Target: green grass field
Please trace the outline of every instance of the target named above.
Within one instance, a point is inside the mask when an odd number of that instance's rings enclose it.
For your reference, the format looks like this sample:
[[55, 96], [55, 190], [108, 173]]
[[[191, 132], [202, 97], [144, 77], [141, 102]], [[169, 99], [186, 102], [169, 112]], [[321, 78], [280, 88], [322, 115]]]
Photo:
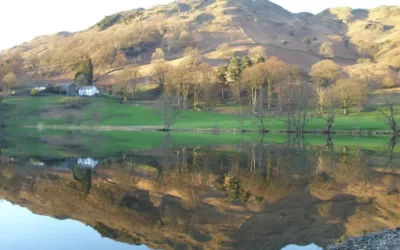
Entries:
[[[36, 125], [40, 123], [47, 125], [65, 125], [71, 122], [71, 116], [73, 116], [72, 122], [78, 124], [87, 125], [124, 126], [158, 126], [162, 127], [163, 122], [160, 116], [153, 111], [150, 107], [121, 104], [116, 100], [104, 98], [87, 98], [83, 99], [85, 104], [81, 107], [77, 109], [69, 109], [65, 107], [65, 97], [53, 96], [51, 97], [6, 97], [3, 102], [6, 106], [1, 112], [1, 116], [7, 125]], [[224, 129], [240, 129], [239, 118], [235, 115], [209, 112], [183, 111], [172, 128], [179, 129], [215, 128]], [[339, 131], [352, 131], [358, 128], [362, 130], [388, 130], [388, 127], [381, 121], [377, 119], [378, 115], [376, 111], [374, 112], [353, 113], [346, 116], [337, 116], [333, 129]], [[274, 130], [284, 130], [286, 126], [283, 122], [279, 122], [271, 118], [266, 117], [266, 121], [267, 129]], [[307, 125], [307, 130], [312, 130], [323, 129], [325, 125], [324, 121], [320, 119], [314, 119]], [[244, 120], [244, 129], [258, 129], [258, 122], [252, 117], [246, 117]]]

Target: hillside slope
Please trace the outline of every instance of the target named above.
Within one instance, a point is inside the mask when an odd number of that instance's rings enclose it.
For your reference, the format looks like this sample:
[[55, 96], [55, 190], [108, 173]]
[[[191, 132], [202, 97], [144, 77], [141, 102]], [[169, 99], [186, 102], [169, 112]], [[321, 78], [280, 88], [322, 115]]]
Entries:
[[[225, 42], [236, 55], [243, 55], [254, 46], [266, 47], [268, 56], [277, 56], [287, 63], [297, 65], [309, 70], [313, 64], [324, 58], [319, 55], [321, 44], [328, 41], [333, 44], [334, 60], [344, 67], [346, 72], [352, 75], [361, 74], [366, 68], [378, 75], [387, 74], [395, 75], [400, 68], [400, 7], [384, 6], [369, 10], [344, 8], [328, 9], [316, 15], [308, 13], [292, 13], [267, 0], [180, 0], [167, 5], [157, 6], [146, 10], [139, 9], [122, 12], [108, 16], [87, 30], [75, 33], [62, 32], [47, 36], [40, 37], [1, 53], [3, 60], [18, 55], [24, 60], [25, 70], [29, 78], [59, 80], [72, 78], [77, 68], [77, 63], [82, 56], [87, 54], [93, 59], [97, 77], [111, 71], [131, 65], [148, 65], [151, 61], [151, 54], [159, 47], [164, 50], [166, 59], [171, 61], [181, 58], [186, 47], [197, 47], [203, 56], [203, 60], [214, 66], [226, 63], [229, 58], [222, 57], [215, 50]], [[110, 78], [100, 78], [99, 83], [107, 84], [114, 81]]]

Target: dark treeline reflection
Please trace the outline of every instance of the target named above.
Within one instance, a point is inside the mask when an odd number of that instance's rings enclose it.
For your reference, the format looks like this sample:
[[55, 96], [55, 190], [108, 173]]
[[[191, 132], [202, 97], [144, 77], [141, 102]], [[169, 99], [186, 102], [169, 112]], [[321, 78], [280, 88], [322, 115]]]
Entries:
[[0, 161], [0, 198], [26, 207], [35, 213], [51, 216], [58, 219], [71, 218], [90, 225], [105, 237], [131, 244], [145, 244], [152, 248], [173, 249], [279, 249], [289, 244], [307, 245], [313, 242], [321, 246], [343, 240], [347, 237], [398, 226], [400, 222], [400, 169], [396, 168], [400, 161], [400, 156], [395, 150], [396, 142], [392, 140], [375, 151], [352, 147], [336, 146], [330, 137], [325, 145], [309, 145], [303, 138], [293, 136], [284, 144], [273, 145], [265, 144], [262, 139], [257, 143], [212, 147], [176, 148], [167, 145], [158, 149], [124, 152], [112, 157], [97, 159], [88, 157], [55, 159], [35, 157], [19, 157], [1, 156]]

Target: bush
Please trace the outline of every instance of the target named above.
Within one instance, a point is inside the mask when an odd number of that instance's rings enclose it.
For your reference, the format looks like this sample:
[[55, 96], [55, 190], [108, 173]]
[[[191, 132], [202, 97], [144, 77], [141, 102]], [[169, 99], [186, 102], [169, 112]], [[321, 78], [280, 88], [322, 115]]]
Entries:
[[30, 93], [31, 96], [36, 96], [40, 95], [40, 91], [36, 89], [32, 89]]
[[382, 87], [385, 88], [392, 88], [396, 87], [396, 83], [395, 82], [391, 77], [387, 76], [383, 79], [382, 83]]
[[99, 30], [104, 30], [114, 25], [115, 24], [119, 23], [122, 17], [121, 15], [117, 14], [115, 15], [107, 16], [95, 25], [97, 26], [101, 29]]
[[372, 63], [372, 59], [368, 58], [359, 58], [358, 60], [357, 58], [357, 63], [360, 64]]
[[60, 92], [60, 88], [55, 86], [50, 85], [48, 86], [47, 86], [45, 90], [41, 91], [44, 93], [53, 94], [59, 94]]

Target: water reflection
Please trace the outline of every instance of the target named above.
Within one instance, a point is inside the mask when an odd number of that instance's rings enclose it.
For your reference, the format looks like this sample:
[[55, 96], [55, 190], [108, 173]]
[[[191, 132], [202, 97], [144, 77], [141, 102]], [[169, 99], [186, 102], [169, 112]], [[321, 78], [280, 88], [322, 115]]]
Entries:
[[321, 250], [323, 249], [319, 247], [314, 244], [310, 244], [312, 245], [304, 246], [290, 245], [283, 248], [282, 250]]
[[347, 236], [355, 236], [387, 228], [394, 228], [400, 224], [400, 169], [396, 168], [400, 159], [393, 143], [379, 151], [365, 150], [361, 148], [336, 146], [330, 137], [325, 145], [310, 145], [303, 138], [293, 137], [283, 144], [266, 144], [261, 140], [255, 143], [244, 143], [232, 146], [202, 147], [163, 147], [154, 149], [125, 151], [115, 156], [101, 157], [60, 158], [56, 159], [24, 156], [4, 156], [0, 158], [0, 198], [27, 208], [34, 213], [60, 219], [70, 218], [88, 225], [103, 237], [133, 245], [146, 245], [151, 248], [166, 249], [280, 249], [291, 244], [306, 246], [313, 243], [321, 247], [343, 240]]
[[86, 249], [107, 250], [111, 249], [124, 250], [144, 250], [149, 248], [142, 246], [134, 246], [121, 243], [112, 240], [108, 238], [104, 238], [100, 237], [99, 233], [92, 229], [77, 221], [69, 220], [58, 220], [44, 216], [36, 215], [32, 214], [29, 210], [1, 200], [0, 205], [0, 233], [0, 237], [2, 249], [25, 250], [55, 250]]

